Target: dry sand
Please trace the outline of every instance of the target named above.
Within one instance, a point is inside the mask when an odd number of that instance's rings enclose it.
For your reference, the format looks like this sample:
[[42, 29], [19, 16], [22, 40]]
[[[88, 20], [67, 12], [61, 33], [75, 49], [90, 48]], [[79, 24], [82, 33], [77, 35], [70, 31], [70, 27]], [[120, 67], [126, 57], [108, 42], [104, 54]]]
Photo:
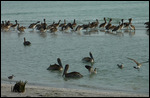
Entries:
[[26, 85], [26, 88], [24, 93], [21, 93], [11, 92], [11, 86], [13, 86], [13, 84], [6, 84], [2, 83], [1, 86], [1, 97], [149, 97], [149, 95], [139, 94], [133, 94], [125, 92], [115, 92], [111, 91], [107, 92], [102, 91], [80, 90], [76, 89], [60, 88], [44, 87], [40, 86], [36, 86]]

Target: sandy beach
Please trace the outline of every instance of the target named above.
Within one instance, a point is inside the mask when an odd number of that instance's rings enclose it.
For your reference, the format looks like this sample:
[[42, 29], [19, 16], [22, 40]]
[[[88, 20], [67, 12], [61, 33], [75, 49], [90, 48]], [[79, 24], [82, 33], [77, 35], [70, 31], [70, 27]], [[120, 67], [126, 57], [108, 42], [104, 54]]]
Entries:
[[26, 85], [26, 88], [24, 93], [21, 93], [11, 92], [11, 86], [14, 86], [11, 84], [1, 84], [1, 97], [149, 97], [149, 95], [139, 94], [135, 94], [123, 92], [116, 92], [110, 91], [112, 92], [108, 91], [110, 92], [98, 91], [82, 90], [73, 89], [63, 88], [56, 88], [48, 87], [38, 86]]

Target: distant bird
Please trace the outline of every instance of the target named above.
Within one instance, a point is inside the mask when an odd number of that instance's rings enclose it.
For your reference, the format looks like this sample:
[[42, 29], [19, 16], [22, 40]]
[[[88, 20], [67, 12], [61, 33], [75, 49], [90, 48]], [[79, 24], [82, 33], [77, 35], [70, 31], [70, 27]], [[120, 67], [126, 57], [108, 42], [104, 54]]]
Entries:
[[106, 30], [110, 30], [108, 29], [110, 28], [112, 24], [111, 25], [112, 18], [110, 18], [109, 23], [105, 26]]
[[116, 31], [120, 30], [120, 23], [119, 21], [119, 25], [113, 28], [115, 29], [111, 30], [113, 31], [111, 32]]
[[135, 60], [131, 58], [127, 58], [133, 61], [138, 65], [133, 67], [133, 68], [137, 69], [141, 69], [140, 68], [143, 63], [148, 63], [150, 61], [147, 61], [139, 63]]
[[106, 19], [104, 16], [104, 20], [105, 22], [99, 25], [99, 28], [105, 28], [106, 24], [107, 24]]
[[64, 23], [60, 24], [59, 27], [67, 26], [66, 25], [66, 20], [64, 18]]
[[12, 78], [16, 76], [13, 75], [9, 76], [8, 75], [8, 79], [14, 79]]
[[76, 31], [80, 31], [83, 27], [80, 25], [78, 25], [75, 30]]
[[77, 24], [76, 23], [74, 18], [74, 22], [72, 24], [72, 28], [75, 28]]
[[118, 68], [123, 69], [124, 65], [122, 64], [118, 65], [120, 64], [117, 64]]
[[23, 43], [26, 47], [26, 45], [30, 45], [31, 44], [28, 40], [27, 42], [25, 37], [24, 36], [24, 42]]
[[134, 27], [131, 23], [129, 26], [130, 30], [135, 30], [135, 25]]
[[68, 67], [69, 69], [69, 64], [66, 64], [64, 71], [62, 76], [65, 76], [67, 78], [82, 78], [84, 76], [82, 75], [78, 72], [74, 71], [69, 73], [67, 73]]
[[133, 24], [131, 23], [132, 19], [132, 18], [127, 19], [130, 21], [128, 22], [123, 23], [124, 25], [124, 27], [128, 29], [129, 25]]
[[87, 62], [94, 63], [94, 59], [92, 54], [93, 53], [89, 52], [90, 57], [84, 57], [82, 60], [82, 61]]
[[20, 27], [18, 23], [17, 29], [19, 32], [23, 32], [25, 31], [23, 30], [27, 28], [22, 26]]
[[15, 29], [18, 25], [17, 20], [15, 20], [16, 24], [15, 24], [10, 27], [14, 28], [14, 31]]
[[85, 68], [87, 68], [91, 75], [92, 74], [96, 74], [97, 73], [97, 69], [95, 68], [94, 70], [92, 66], [86, 65], [85, 64]]
[[[62, 66], [61, 59], [60, 58], [57, 58], [57, 62], [58, 62], [58, 64], [53, 64], [53, 65], [51, 65], [47, 68], [47, 70], [63, 70], [63, 66]], [[58, 65], [59, 64], [59, 65]]]
[[34, 30], [37, 24], [41, 22], [39, 21], [38, 21], [35, 23], [30, 24], [28, 28], [30, 28]]

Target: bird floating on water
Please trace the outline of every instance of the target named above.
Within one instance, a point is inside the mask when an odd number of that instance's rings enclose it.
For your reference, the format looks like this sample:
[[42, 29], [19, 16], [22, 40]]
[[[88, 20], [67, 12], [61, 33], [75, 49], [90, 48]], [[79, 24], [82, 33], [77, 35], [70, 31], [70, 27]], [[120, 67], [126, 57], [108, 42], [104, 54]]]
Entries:
[[119, 65], [118, 63], [117, 66], [121, 69], [125, 68], [124, 67], [123, 63]]
[[85, 65], [85, 69], [86, 67], [90, 73], [91, 74], [96, 74], [97, 72], [97, 68], [93, 69], [93, 67], [88, 65]]

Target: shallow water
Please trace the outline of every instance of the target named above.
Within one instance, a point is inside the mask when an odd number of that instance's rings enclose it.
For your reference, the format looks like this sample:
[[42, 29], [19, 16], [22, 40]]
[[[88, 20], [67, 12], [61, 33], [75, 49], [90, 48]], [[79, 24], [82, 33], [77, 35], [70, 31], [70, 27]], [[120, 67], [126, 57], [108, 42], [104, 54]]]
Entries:
[[[127, 23], [127, 19], [132, 17], [133, 19], [132, 23], [136, 28], [135, 32], [131, 31], [126, 32], [124, 29], [121, 33], [108, 34], [102, 31], [98, 28], [97, 31], [87, 31], [83, 30], [79, 32], [70, 31], [66, 32], [59, 31], [54, 34], [48, 32], [44, 33], [39, 33], [37, 30], [33, 31], [29, 29], [25, 29], [25, 33], [18, 33], [17, 31], [11, 30], [8, 32], [1, 32], [1, 82], [9, 82], [7, 76], [14, 74], [15, 76], [13, 81], [23, 80], [27, 80], [29, 84], [57, 87], [71, 88], [82, 89], [105, 90], [111, 90], [131, 92], [138, 92], [148, 94], [149, 92], [149, 63], [144, 63], [139, 72], [132, 67], [137, 65], [132, 61], [128, 60], [127, 57], [133, 58], [140, 62], [147, 61], [149, 58], [149, 32], [147, 32], [143, 23], [149, 21], [149, 2], [142, 2], [136, 1], [130, 2], [114, 1], [116, 2], [100, 1], [83, 1], [79, 2], [75, 1], [71, 2], [67, 1], [49, 2], [37, 2], [15, 1], [13, 2], [1, 2], [1, 20], [9, 20], [13, 23], [17, 19], [20, 24], [26, 27], [30, 24], [39, 20], [43, 22], [44, 17], [46, 20], [47, 24], [52, 24], [53, 21], [63, 20], [61, 22], [62, 24], [64, 19], [66, 19], [66, 22], [73, 22], [73, 19], [76, 19], [77, 24], [84, 24], [95, 21], [95, 18], [99, 20], [100, 24], [103, 23], [103, 17], [107, 17], [107, 22], [111, 18], [113, 19], [112, 24], [117, 25], [119, 21], [123, 18]], [[57, 57], [61, 58], [63, 66], [69, 64], [70, 66], [68, 72], [77, 71], [81, 73], [84, 77], [80, 79], [64, 79], [62, 76], [62, 72], [52, 71], [45, 70], [52, 64], [57, 63]], [[94, 57], [95, 61], [94, 68], [97, 68], [97, 75], [90, 75], [87, 69], [84, 67], [88, 63], [84, 63], [80, 60], [84, 57], [89, 56], [90, 50]], [[23, 46], [23, 39], [24, 37], [31, 42], [31, 46]], [[122, 69], [118, 69], [117, 64], [123, 63], [125, 67]]]

